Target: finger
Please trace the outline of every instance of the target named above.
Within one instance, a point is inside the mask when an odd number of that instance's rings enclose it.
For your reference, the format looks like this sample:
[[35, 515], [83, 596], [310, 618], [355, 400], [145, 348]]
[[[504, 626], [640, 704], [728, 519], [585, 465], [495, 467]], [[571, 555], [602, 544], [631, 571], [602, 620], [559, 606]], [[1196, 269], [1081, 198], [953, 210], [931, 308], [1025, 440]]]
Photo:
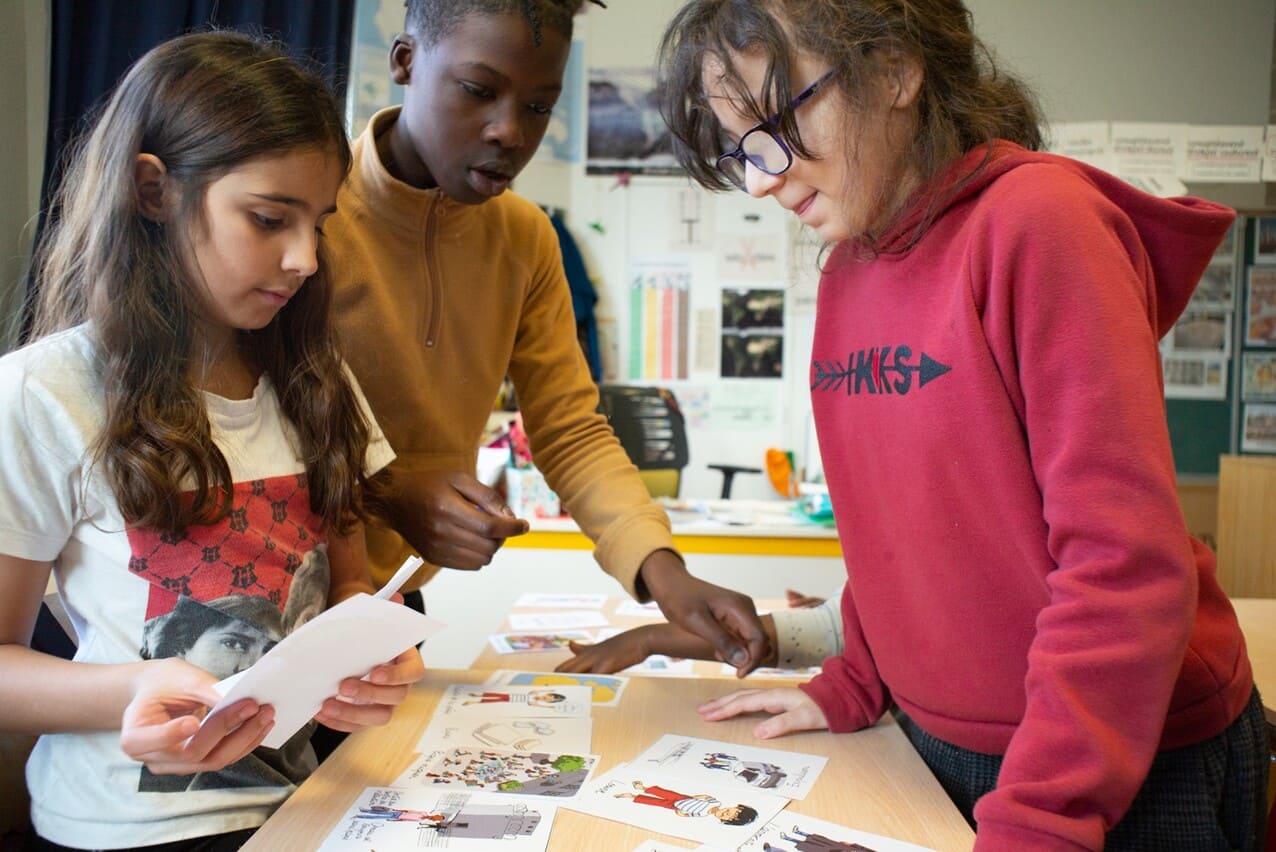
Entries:
[[145, 756], [179, 748], [199, 730], [199, 720], [194, 716], [186, 715], [162, 723], [121, 729], [120, 748], [133, 759], [142, 761]]
[[419, 651], [415, 648], [410, 648], [388, 663], [379, 665], [373, 668], [368, 675], [368, 681], [377, 685], [410, 685], [420, 680], [425, 674], [425, 667]]
[[475, 537], [468, 542], [473, 546], [450, 540], [441, 540], [425, 554], [430, 561], [438, 565], [461, 570], [478, 570], [489, 564], [499, 547], [500, 542]]
[[275, 711], [271, 705], [263, 705], [258, 712], [248, 719], [222, 739], [210, 750], [201, 763], [200, 770], [219, 769], [238, 761], [249, 754], [260, 745], [273, 728], [275, 723]]
[[745, 690], [739, 690], [701, 704], [696, 709], [704, 718], [728, 718], [723, 715], [718, 715], [728, 708], [745, 698], [761, 691], [754, 689]]
[[738, 639], [727, 631], [710, 610], [699, 608], [686, 614], [681, 626], [708, 642], [713, 649], [718, 659], [727, 663], [738, 669], [752, 662], [747, 649]]
[[375, 704], [397, 706], [407, 697], [410, 686], [406, 684], [388, 684], [384, 685], [374, 684], [364, 679], [348, 678], [341, 682], [337, 697], [347, 702], [355, 704]]
[[490, 538], [503, 538], [525, 533], [529, 527], [527, 521], [516, 517], [505, 501], [497, 491], [469, 477], [460, 477], [453, 481], [453, 487], [481, 512], [480, 522], [484, 527], [472, 528]]
[[751, 600], [746, 597], [739, 600], [735, 600], [715, 613], [718, 620], [725, 628], [724, 632], [729, 631], [743, 643], [744, 661], [730, 657], [725, 658], [737, 669], [738, 676], [743, 676], [757, 667], [769, 655], [770, 641], [756, 613]]
[[340, 698], [330, 698], [325, 701], [315, 719], [328, 727], [349, 733], [368, 727], [384, 725], [389, 721], [393, 713], [394, 705], [371, 703], [356, 703]]
[[[188, 739], [182, 748], [182, 759], [192, 762], [202, 761], [216, 749], [218, 745], [258, 718], [265, 707], [250, 699], [245, 699], [206, 719], [197, 732]], [[273, 707], [269, 716], [273, 720]]]
[[826, 727], [827, 725], [822, 718], [814, 718], [807, 708], [800, 707], [795, 709], [772, 717], [756, 725], [753, 730], [754, 736], [760, 739], [769, 739], [790, 733]]

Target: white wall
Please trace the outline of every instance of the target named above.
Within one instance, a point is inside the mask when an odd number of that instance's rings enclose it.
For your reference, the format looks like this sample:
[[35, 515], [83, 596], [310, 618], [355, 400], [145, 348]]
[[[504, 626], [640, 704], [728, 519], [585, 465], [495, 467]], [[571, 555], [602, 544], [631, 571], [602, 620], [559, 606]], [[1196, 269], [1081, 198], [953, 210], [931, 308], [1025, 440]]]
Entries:
[[[1223, 3], [1177, 0], [968, 0], [977, 30], [1005, 68], [1024, 78], [1038, 92], [1048, 121], [1117, 120], [1259, 125], [1268, 123], [1276, 0], [1229, 0]], [[630, 260], [655, 251], [667, 238], [671, 206], [652, 197], [673, 197], [688, 184], [674, 178], [636, 178], [629, 189], [615, 188], [614, 177], [586, 177], [583, 164], [567, 165], [536, 160], [518, 181], [518, 191], [542, 203], [568, 208], [567, 221], [584, 252], [602, 299], [599, 308], [618, 355], [628, 351], [627, 267]], [[771, 445], [795, 451], [804, 464], [809, 406], [805, 387], [815, 273], [812, 252], [791, 254], [788, 273], [772, 285], [787, 289], [785, 378], [781, 380], [719, 380], [714, 373], [698, 373], [685, 382], [665, 382], [677, 394], [710, 390], [738, 398], [752, 394], [774, 405], [774, 419], [756, 428], [724, 428], [720, 422], [691, 432], [692, 461], [684, 474], [684, 496], [715, 496], [721, 477], [704, 465], [719, 462], [761, 466], [764, 450]], [[614, 68], [651, 65], [664, 24], [681, 5], [680, 0], [646, 0], [590, 10], [576, 25], [586, 48], [586, 79], [591, 66]], [[712, 253], [693, 253], [693, 341], [695, 311], [714, 311], [721, 286], [738, 283], [717, 279]], [[1192, 192], [1242, 208], [1254, 209], [1266, 203], [1265, 186], [1191, 185]], [[737, 477], [734, 496], [762, 498], [773, 495], [763, 477]], [[785, 235], [783, 218], [771, 227]], [[758, 201], [759, 213], [776, 207]]]
[[0, 169], [0, 353], [12, 346], [10, 322], [16, 311], [38, 207], [43, 163], [45, 117], [47, 109], [48, 13], [44, 0], [0, 3], [0, 117], [0, 148], [6, 155]]

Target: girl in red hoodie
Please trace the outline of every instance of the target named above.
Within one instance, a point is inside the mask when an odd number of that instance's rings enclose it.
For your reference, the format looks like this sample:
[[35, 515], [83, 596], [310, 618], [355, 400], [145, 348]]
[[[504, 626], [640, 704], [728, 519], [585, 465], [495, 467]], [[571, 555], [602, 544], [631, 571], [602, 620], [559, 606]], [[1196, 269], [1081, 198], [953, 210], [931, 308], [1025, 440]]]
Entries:
[[803, 689], [739, 691], [699, 708], [708, 720], [767, 711], [755, 733], [763, 739], [802, 729], [852, 731], [872, 725], [892, 706], [912, 742], [977, 831], [977, 849], [1257, 849], [1262, 844], [1268, 752], [1262, 709], [1234, 613], [1215, 579], [1214, 556], [1188, 533], [1179, 506], [1165, 414], [1157, 341], [1172, 325], [1234, 217], [1232, 211], [1198, 199], [1156, 199], [1081, 163], [1043, 153], [1034, 100], [1017, 81], [994, 70], [959, 0], [691, 0], [670, 24], [661, 48], [663, 104], [681, 163], [702, 186], [772, 197], [827, 242], [809, 376], [815, 421], [849, 576], [842, 604], [846, 649]]

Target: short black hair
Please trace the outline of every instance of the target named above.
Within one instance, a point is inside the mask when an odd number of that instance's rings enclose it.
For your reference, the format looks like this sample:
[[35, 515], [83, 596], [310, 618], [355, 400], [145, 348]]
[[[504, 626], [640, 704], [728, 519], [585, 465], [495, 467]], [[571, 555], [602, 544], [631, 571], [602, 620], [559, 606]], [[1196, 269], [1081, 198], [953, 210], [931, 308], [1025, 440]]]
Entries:
[[470, 14], [482, 14], [489, 15], [519, 12], [526, 18], [532, 30], [534, 42], [538, 47], [542, 40], [542, 27], [547, 26], [571, 38], [573, 27], [573, 16], [588, 2], [606, 8], [604, 0], [405, 0], [405, 31], [416, 38], [426, 47], [432, 46], [452, 33], [463, 19]]

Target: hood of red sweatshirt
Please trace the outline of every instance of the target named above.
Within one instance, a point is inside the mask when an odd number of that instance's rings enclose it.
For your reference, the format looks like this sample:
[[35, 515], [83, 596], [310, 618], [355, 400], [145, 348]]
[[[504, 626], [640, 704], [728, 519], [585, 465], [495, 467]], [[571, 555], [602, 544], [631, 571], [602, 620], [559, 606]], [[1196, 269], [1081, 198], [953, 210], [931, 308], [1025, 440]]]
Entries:
[[918, 226], [941, 215], [945, 210], [977, 194], [1007, 172], [1026, 164], [1052, 163], [1079, 174], [1127, 214], [1140, 234], [1153, 270], [1157, 295], [1157, 336], [1164, 336], [1183, 312], [1208, 263], [1237, 215], [1231, 208], [1195, 197], [1162, 198], [1145, 193], [1111, 174], [1081, 162], [1053, 154], [1031, 151], [1001, 139], [974, 149], [948, 167], [914, 196], [902, 218], [877, 241], [877, 251], [883, 255], [905, 251]]

